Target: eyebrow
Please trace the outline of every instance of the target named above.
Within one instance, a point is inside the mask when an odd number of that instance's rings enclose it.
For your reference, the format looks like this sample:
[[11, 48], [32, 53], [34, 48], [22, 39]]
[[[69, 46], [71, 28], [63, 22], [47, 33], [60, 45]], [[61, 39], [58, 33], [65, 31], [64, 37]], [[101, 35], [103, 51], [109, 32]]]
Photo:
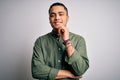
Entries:
[[61, 11], [56, 13], [54, 12], [50, 12], [50, 14], [55, 14], [59, 13], [63, 13], [65, 12]]

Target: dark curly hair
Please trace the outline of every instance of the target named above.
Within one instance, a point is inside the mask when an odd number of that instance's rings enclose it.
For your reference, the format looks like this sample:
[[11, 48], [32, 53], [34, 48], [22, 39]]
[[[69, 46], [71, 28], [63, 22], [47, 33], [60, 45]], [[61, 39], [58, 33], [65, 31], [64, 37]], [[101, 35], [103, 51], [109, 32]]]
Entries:
[[62, 3], [58, 2], [55, 3], [54, 3], [50, 6], [49, 10], [49, 15], [50, 13], [50, 11], [53, 6], [63, 6], [66, 11], [66, 12], [68, 16], [68, 10], [66, 6]]

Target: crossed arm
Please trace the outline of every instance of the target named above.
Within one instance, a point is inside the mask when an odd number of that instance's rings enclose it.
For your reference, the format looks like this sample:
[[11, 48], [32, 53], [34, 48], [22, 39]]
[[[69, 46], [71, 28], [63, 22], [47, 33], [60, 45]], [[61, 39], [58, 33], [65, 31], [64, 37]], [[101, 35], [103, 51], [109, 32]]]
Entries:
[[68, 78], [82, 78], [82, 76], [76, 76], [68, 70], [59, 70], [59, 71], [55, 79]]
[[[79, 40], [79, 41], [75, 49], [74, 50], [73, 46], [68, 46], [70, 47], [66, 50], [72, 50], [74, 51], [73, 52], [70, 56], [66, 56], [65, 59], [66, 62], [71, 66], [74, 71], [74, 73], [70, 71], [66, 70], [61, 70], [50, 67], [49, 66], [45, 64], [41, 48], [40, 47], [41, 42], [39, 41], [37, 41], [34, 47], [32, 61], [32, 76], [37, 79], [47, 79], [51, 80], [65, 78], [79, 78], [83, 77], [80, 75], [84, 74], [84, 72], [88, 69], [89, 65], [86, 53], [86, 50], [83, 48], [85, 48], [85, 44], [84, 39], [83, 39]], [[72, 51], [69, 51], [71, 52], [72, 52]]]

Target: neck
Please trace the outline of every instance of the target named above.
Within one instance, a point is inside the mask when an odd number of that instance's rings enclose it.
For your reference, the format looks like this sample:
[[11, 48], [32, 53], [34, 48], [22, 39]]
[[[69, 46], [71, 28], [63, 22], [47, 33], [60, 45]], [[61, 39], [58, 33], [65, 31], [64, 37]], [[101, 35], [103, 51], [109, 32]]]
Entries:
[[60, 36], [59, 32], [58, 34], [58, 29], [53, 29], [53, 33], [54, 31], [56, 35]]

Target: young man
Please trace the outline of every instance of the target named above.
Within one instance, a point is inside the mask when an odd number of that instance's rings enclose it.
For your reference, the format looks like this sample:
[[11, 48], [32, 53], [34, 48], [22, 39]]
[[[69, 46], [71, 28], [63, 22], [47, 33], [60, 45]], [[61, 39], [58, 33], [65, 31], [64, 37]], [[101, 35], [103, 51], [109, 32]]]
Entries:
[[37, 79], [42, 80], [56, 80], [54, 79], [62, 80], [80, 80], [78, 79], [83, 77], [82, 76], [88, 68], [89, 66], [89, 62], [86, 51], [86, 47], [84, 39], [80, 36], [73, 33], [69, 32], [69, 30], [67, 26], [67, 23], [69, 19], [68, 12], [67, 8], [61, 3], [55, 3], [51, 5], [49, 9], [49, 20], [51, 25], [53, 29], [52, 32], [49, 33], [43, 36], [39, 37], [36, 41], [33, 49], [32, 66], [32, 76]]

